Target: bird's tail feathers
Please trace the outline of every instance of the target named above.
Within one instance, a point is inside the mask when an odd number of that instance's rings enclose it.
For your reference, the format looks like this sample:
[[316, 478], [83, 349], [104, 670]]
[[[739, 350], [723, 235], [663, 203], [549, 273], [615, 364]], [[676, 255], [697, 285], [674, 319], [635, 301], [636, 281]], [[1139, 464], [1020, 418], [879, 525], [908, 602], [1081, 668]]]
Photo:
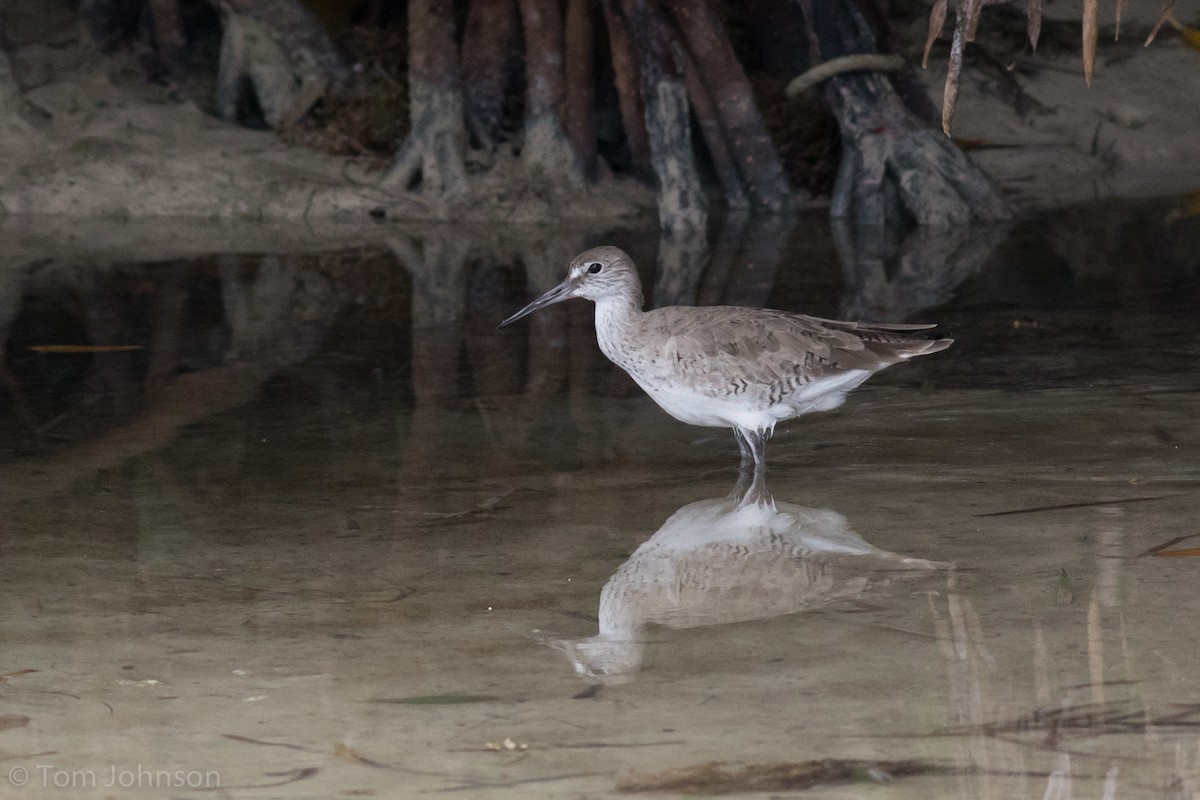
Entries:
[[955, 340], [951, 338], [943, 338], [939, 339], [917, 340], [911, 342], [907, 348], [898, 354], [903, 359], [909, 359], [914, 357], [926, 355], [938, 352], [947, 349]]

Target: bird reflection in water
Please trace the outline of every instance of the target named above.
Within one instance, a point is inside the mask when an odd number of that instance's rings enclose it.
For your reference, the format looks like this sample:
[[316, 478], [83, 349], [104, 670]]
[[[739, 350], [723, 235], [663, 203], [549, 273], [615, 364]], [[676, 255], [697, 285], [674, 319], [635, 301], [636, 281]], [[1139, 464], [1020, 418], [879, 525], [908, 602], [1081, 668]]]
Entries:
[[546, 642], [567, 655], [579, 676], [612, 684], [630, 681], [642, 663], [647, 624], [680, 629], [764, 619], [818, 608], [900, 580], [916, 578], [949, 565], [905, 556], [878, 549], [861, 538], [841, 513], [775, 501], [766, 486], [764, 471], [744, 472], [728, 497], [696, 501], [680, 508], [618, 568], [601, 591], [598, 634], [587, 638]]

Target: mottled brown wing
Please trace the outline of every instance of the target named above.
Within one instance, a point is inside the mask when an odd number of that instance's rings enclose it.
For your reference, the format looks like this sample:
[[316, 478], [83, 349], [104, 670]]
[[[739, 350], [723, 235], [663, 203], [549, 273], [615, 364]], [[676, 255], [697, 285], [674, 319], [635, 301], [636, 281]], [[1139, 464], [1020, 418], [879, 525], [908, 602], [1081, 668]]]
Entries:
[[749, 391], [752, 386], [767, 388], [787, 384], [793, 387], [849, 370], [875, 371], [929, 348], [932, 341], [909, 334], [932, 326], [869, 324], [828, 320], [776, 311], [726, 307], [669, 307], [648, 314], [649, 339], [664, 342], [660, 355], [662, 366], [703, 391], [726, 392], [731, 385], [745, 384], [738, 391]]

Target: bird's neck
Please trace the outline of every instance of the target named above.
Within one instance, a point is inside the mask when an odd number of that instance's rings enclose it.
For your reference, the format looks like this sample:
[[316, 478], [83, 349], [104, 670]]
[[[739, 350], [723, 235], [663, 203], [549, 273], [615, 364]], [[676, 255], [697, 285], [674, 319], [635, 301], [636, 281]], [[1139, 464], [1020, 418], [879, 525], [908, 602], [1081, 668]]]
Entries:
[[613, 297], [605, 297], [596, 301], [595, 322], [598, 342], [601, 349], [608, 358], [616, 363], [621, 364], [620, 353], [627, 348], [628, 337], [634, 335], [633, 329], [643, 314], [641, 294], [637, 293]]

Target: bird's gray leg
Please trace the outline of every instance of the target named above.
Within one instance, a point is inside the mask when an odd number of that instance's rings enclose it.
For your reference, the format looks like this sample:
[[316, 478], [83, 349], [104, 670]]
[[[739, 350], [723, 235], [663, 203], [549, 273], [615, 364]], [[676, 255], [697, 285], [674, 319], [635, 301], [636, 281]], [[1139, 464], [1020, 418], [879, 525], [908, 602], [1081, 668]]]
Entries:
[[771, 430], [751, 430], [735, 427], [734, 432], [741, 454], [740, 471], [748, 471], [752, 465], [755, 472], [765, 470], [765, 446], [771, 435]]
[[754, 464], [755, 473], [764, 470], [766, 466], [765, 459], [765, 450], [766, 444], [770, 436], [770, 432], [765, 430], [758, 430], [756, 431], [746, 431], [743, 434], [750, 449]]
[[734, 427], [733, 432], [736, 440], [738, 444], [741, 458], [739, 470], [743, 471], [747, 471], [755, 460], [752, 448], [747, 438], [749, 431], [744, 431], [740, 428]]

